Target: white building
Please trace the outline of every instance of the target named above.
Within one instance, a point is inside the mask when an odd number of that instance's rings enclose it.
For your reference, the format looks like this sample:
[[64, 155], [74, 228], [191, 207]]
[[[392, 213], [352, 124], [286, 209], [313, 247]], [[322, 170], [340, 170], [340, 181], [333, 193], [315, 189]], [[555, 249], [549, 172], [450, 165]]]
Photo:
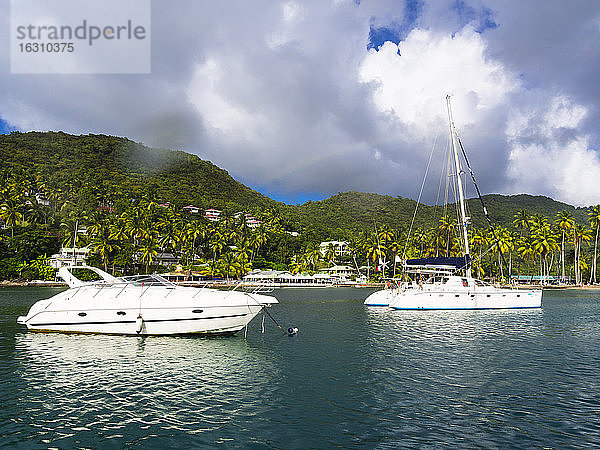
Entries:
[[192, 205], [188, 205], [188, 206], [183, 207], [183, 211], [192, 214], [197, 214], [200, 212], [200, 208], [197, 207]]
[[313, 275], [303, 274], [293, 274], [288, 271], [264, 270], [256, 269], [244, 277], [243, 281], [250, 284], [279, 286], [304, 287], [318, 287], [346, 285], [354, 285], [355, 283], [348, 280], [344, 277], [328, 273], [317, 273]]
[[344, 256], [349, 254], [348, 249], [348, 243], [345, 241], [324, 241], [326, 242], [321, 242], [319, 246], [321, 254], [324, 258], [327, 253], [330, 246], [333, 246], [334, 251], [336, 257]]
[[255, 228], [260, 226], [263, 222], [251, 216], [247, 217], [246, 218], [246, 225], [250, 228]]
[[208, 220], [213, 221], [219, 221], [221, 212], [220, 210], [212, 209], [208, 209], [206, 210], [205, 211], [205, 216]]
[[83, 265], [87, 264], [87, 258], [89, 253], [91, 249], [87, 246], [82, 248], [76, 248], [62, 247], [58, 254], [54, 254], [49, 258], [48, 263], [51, 267], [58, 269], [64, 266]]
[[42, 194], [40, 193], [36, 193], [35, 195], [36, 201], [40, 204], [45, 206], [49, 206], [50, 204], [49, 200]]
[[332, 267], [321, 270], [328, 274], [337, 276], [343, 278], [348, 278], [356, 276], [356, 270], [350, 266], [342, 265], [335, 265]]

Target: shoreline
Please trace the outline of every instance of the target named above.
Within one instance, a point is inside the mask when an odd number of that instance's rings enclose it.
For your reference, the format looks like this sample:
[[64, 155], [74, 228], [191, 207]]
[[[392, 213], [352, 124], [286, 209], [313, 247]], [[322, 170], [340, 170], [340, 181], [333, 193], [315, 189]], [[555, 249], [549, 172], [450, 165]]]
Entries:
[[[307, 284], [303, 285], [282, 283], [273, 285], [263, 285], [263, 287], [280, 288], [294, 288], [298, 289], [307, 288], [311, 289], [318, 288], [335, 288], [339, 287], [368, 288], [382, 288], [385, 286], [381, 283], [341, 284], [332, 285], [328, 284], [315, 285]], [[7, 287], [68, 287], [66, 282], [34, 280], [32, 281], [12, 281], [4, 280], [0, 282], [0, 288]], [[537, 289], [541, 288], [544, 290], [600, 290], [600, 284], [590, 285], [556, 285], [542, 286], [535, 284], [523, 284], [518, 286], [517, 289]], [[205, 282], [201, 283], [195, 282], [181, 282], [176, 284], [185, 286], [218, 288], [220, 287], [233, 286], [236, 284], [229, 284]], [[259, 287], [255, 284], [243, 284], [239, 287], [254, 288]]]
[[[209, 282], [175, 282], [175, 284], [182, 286], [197, 287], [201, 288], [206, 287], [214, 288], [233, 287], [240, 284], [239, 288], [256, 288], [260, 287], [271, 288], [308, 288], [312, 289], [317, 288], [336, 288], [340, 287], [349, 288], [381, 288], [385, 285], [381, 283], [351, 284], [306, 284], [302, 285], [281, 283], [272, 285], [268, 284], [263, 285], [238, 283]], [[64, 282], [56, 282], [36, 280], [32, 281], [9, 281], [5, 280], [0, 282], [0, 288], [5, 287], [68, 287], [68, 284]]]
[[67, 283], [63, 282], [49, 281], [36, 280], [32, 281], [12, 281], [4, 280], [0, 282], [0, 288], [5, 287], [68, 287]]

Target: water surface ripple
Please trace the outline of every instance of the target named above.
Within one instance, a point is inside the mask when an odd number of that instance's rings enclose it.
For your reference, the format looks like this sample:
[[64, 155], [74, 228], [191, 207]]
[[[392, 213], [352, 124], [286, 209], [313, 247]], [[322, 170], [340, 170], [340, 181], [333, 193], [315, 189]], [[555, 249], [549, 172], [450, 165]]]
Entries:
[[284, 337], [267, 319], [265, 335], [260, 332], [260, 315], [250, 326], [246, 340], [242, 333], [229, 338], [88, 336], [26, 332], [13, 322], [36, 300], [54, 294], [55, 289], [0, 289], [0, 447], [37, 448], [164, 448], [217, 447], [232, 448], [396, 448], [400, 447], [505, 448], [509, 447], [600, 448], [600, 296], [595, 291], [545, 292], [543, 310], [504, 311], [414, 312], [367, 309], [361, 304], [368, 291], [357, 289], [275, 290], [281, 303], [270, 310], [282, 323], [300, 327], [298, 336]]

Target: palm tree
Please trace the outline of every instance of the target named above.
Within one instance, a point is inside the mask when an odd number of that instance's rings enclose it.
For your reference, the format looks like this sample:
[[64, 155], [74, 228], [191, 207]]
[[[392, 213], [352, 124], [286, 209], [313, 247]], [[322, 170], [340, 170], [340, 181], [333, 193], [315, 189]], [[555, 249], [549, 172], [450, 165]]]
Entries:
[[395, 277], [396, 273], [398, 255], [402, 247], [400, 236], [395, 233], [393, 239], [388, 242], [387, 246], [389, 250], [392, 254], [393, 262], [393, 277]]
[[125, 230], [133, 240], [135, 246], [137, 244], [138, 240], [143, 237], [145, 231], [144, 216], [143, 207], [137, 206], [123, 213], [122, 217], [125, 220], [126, 226]]
[[590, 283], [596, 283], [597, 261], [597, 254], [598, 238], [600, 227], [600, 205], [595, 205], [592, 209], [588, 214], [589, 216], [590, 226], [595, 230], [594, 253], [592, 262], [592, 266], [590, 276]]
[[111, 233], [108, 224], [103, 224], [103, 226], [95, 233], [91, 243], [92, 250], [100, 256], [103, 262], [105, 272], [108, 271], [108, 263], [110, 254], [118, 247], [112, 242], [110, 237]]
[[22, 225], [24, 217], [21, 211], [22, 205], [18, 200], [14, 199], [7, 199], [0, 207], [0, 218], [2, 218], [7, 226], [9, 226], [11, 230], [11, 237], [14, 237], [14, 229], [20, 222]]
[[367, 237], [364, 243], [363, 242], [365, 252], [367, 256], [367, 261], [372, 261], [376, 266], [383, 265], [383, 275], [385, 278], [385, 265], [387, 264], [385, 254], [386, 248], [379, 242], [378, 235], [371, 234], [367, 236]]
[[307, 247], [304, 255], [307, 263], [311, 265], [314, 271], [316, 271], [316, 267], [322, 256], [319, 246], [316, 243], [311, 246]]
[[143, 237], [140, 242], [141, 246], [139, 247], [140, 257], [140, 261], [146, 265], [146, 274], [148, 271], [150, 266], [154, 260], [158, 253], [157, 251], [158, 245], [156, 235], [152, 234]]
[[78, 214], [72, 211], [69, 215], [60, 225], [63, 235], [63, 241], [62, 243], [63, 247], [77, 247], [83, 243], [83, 239], [81, 235], [81, 224], [86, 218], [85, 212]]
[[295, 256], [288, 266], [292, 274], [296, 274], [300, 272], [304, 269], [304, 265], [300, 258], [301, 257]]
[[582, 263], [581, 256], [581, 248], [583, 243], [587, 243], [591, 240], [592, 232], [583, 225], [575, 224], [573, 227], [573, 243], [575, 251], [574, 266], [576, 284], [582, 283], [581, 274]]
[[383, 224], [380, 228], [378, 236], [379, 242], [385, 246], [387, 245], [387, 243], [393, 240], [395, 236], [393, 230], [390, 229], [387, 225]]
[[213, 254], [213, 261], [217, 260], [221, 254], [227, 246], [226, 240], [224, 235], [217, 230], [211, 236], [209, 245], [211, 250]]
[[205, 236], [206, 232], [204, 225], [198, 220], [195, 220], [187, 224], [186, 229], [187, 236], [192, 239], [192, 260], [193, 262], [196, 252], [196, 240]]
[[129, 237], [127, 230], [127, 225], [125, 220], [121, 217], [120, 217], [113, 221], [112, 221], [110, 229], [111, 229], [110, 239], [118, 241], [126, 241]]
[[436, 256], [439, 256], [439, 250], [443, 249], [444, 256], [448, 256], [451, 252], [452, 246], [452, 237], [456, 226], [456, 222], [446, 215], [444, 215], [439, 219], [439, 223], [436, 232], [437, 233], [435, 242], [436, 246]]
[[335, 259], [336, 253], [334, 244], [330, 243], [329, 243], [326, 251], [324, 257], [327, 262], [331, 263], [332, 261], [335, 262]]
[[[224, 272], [228, 281], [234, 267], [237, 261], [235, 256], [231, 251], [227, 251], [229, 252], [225, 252], [221, 257], [220, 260], [224, 268]], [[235, 274], [235, 272], [232, 273]]]
[[[520, 238], [518, 243], [519, 247], [518, 246], [517, 251], [521, 257], [526, 261], [533, 261], [535, 260], [536, 254], [534, 240], [531, 236], [524, 236]], [[528, 262], [527, 271], [530, 273], [529, 262]], [[533, 277], [533, 274], [530, 275]]]
[[427, 250], [427, 246], [430, 241], [430, 238], [427, 232], [423, 228], [418, 228], [414, 233], [414, 239], [413, 237], [415, 243], [418, 247], [418, 256], [423, 257], [426, 250]]
[[482, 262], [482, 258], [483, 246], [487, 245], [488, 239], [487, 235], [483, 229], [477, 229], [472, 232], [470, 241], [474, 251], [476, 248], [478, 251], [478, 256], [476, 272], [478, 273], [477, 277], [481, 278], [483, 275]]
[[240, 279], [247, 274], [252, 270], [252, 266], [248, 259], [247, 254], [243, 252], [236, 254], [236, 261], [234, 265], [235, 274], [236, 278]]
[[529, 230], [530, 220], [528, 213], [524, 210], [519, 210], [514, 216], [513, 224], [520, 232], [521, 238], [524, 234], [524, 232]]
[[539, 228], [536, 228], [532, 235], [533, 236], [534, 248], [540, 257], [540, 275], [543, 279], [547, 279], [549, 275], [549, 266], [547, 262], [548, 255], [559, 248], [556, 238], [551, 228], [547, 225]]
[[176, 232], [173, 223], [169, 222], [161, 224], [159, 221], [159, 235], [160, 233], [159, 244], [162, 250], [168, 250], [174, 253], [176, 252], [177, 245], [180, 241], [180, 233]]
[[509, 256], [508, 275], [510, 279], [511, 271], [511, 253], [514, 248], [514, 243], [511, 235], [508, 229], [504, 228], [505, 227], [495, 225], [492, 234], [491, 230], [488, 239], [488, 240], [492, 241], [495, 235], [497, 241], [494, 246], [497, 256], [497, 260], [500, 270], [500, 277], [504, 277], [503, 257]]
[[566, 236], [572, 228], [574, 224], [574, 220], [572, 214], [566, 211], [562, 211], [557, 213], [555, 223], [558, 229], [561, 233], [561, 279], [564, 284], [565, 281], [565, 240]]

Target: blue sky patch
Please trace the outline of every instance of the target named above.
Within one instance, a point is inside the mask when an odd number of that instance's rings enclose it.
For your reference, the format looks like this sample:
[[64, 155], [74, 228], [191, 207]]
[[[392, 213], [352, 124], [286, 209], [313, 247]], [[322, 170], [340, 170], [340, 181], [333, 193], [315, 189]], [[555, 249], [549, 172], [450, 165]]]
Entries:
[[371, 25], [369, 35], [369, 40], [367, 46], [367, 50], [373, 48], [377, 50], [386, 42], [390, 41], [397, 44], [405, 38], [415, 26], [423, 8], [423, 4], [421, 0], [405, 0], [404, 19], [401, 23], [393, 21], [389, 25], [378, 27]]
[[14, 127], [10, 125], [4, 120], [1, 117], [0, 119], [0, 134], [8, 134], [13, 131], [17, 131], [17, 128]]
[[459, 27], [462, 28], [468, 24], [472, 24], [476, 33], [481, 33], [488, 29], [492, 29], [498, 27], [498, 25], [494, 20], [494, 12], [489, 8], [483, 7], [479, 10], [477, 10], [473, 7], [469, 5], [463, 0], [456, 0], [452, 6], [452, 9], [457, 13], [459, 21]]

